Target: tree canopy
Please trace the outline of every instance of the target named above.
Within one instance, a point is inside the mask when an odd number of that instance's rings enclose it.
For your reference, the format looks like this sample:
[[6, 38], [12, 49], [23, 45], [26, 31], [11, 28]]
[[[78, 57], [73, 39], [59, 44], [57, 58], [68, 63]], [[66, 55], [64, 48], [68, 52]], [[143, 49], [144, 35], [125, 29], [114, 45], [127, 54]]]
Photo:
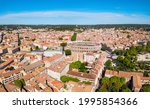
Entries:
[[111, 60], [107, 60], [105, 63], [105, 68], [111, 70], [113, 70], [112, 61]]
[[142, 92], [150, 92], [150, 85], [149, 85], [146, 84], [142, 86]]
[[66, 49], [68, 50], [65, 50], [65, 55], [68, 56], [72, 54], [71, 50], [70, 49]]
[[71, 41], [76, 41], [77, 33], [74, 33], [72, 36]]
[[61, 76], [60, 80], [63, 82], [69, 82], [70, 81], [79, 82], [81, 81], [77, 78], [75, 78], [68, 76]]
[[67, 43], [64, 42], [59, 45], [63, 47], [67, 46]]
[[64, 42], [59, 45], [62, 46], [62, 51], [64, 54], [65, 48], [67, 45], [68, 44]]
[[102, 44], [101, 50], [103, 51], [107, 51], [112, 52], [111, 48], [106, 45], [107, 44]]
[[130, 92], [131, 91], [128, 86], [127, 86], [125, 82], [125, 78], [121, 77], [113, 76], [110, 78], [106, 77], [102, 78], [100, 90], [99, 88], [100, 93], [101, 92]]
[[[147, 63], [143, 62], [138, 62], [137, 59], [137, 54], [148, 52], [150, 52], [150, 41], [148, 41], [146, 45], [132, 46], [128, 49], [124, 50], [117, 50], [117, 49], [112, 52], [114, 54], [118, 55], [117, 59], [114, 59], [112, 60], [113, 62], [116, 66], [112, 68], [115, 70], [130, 71], [143, 71], [144, 74], [145, 75], [147, 74], [145, 73], [144, 72], [145, 71], [150, 70], [150, 66]], [[105, 68], [109, 69], [111, 68], [107, 67]]]
[[86, 63], [82, 63], [81, 61], [75, 61], [77, 62], [72, 62], [69, 67], [73, 69], [78, 69], [79, 72], [83, 72], [87, 73], [88, 72], [88, 68], [86, 67]]
[[15, 85], [20, 88], [21, 92], [23, 88], [26, 92], [27, 91], [24, 87], [26, 84], [24, 80], [25, 79], [19, 79], [14, 81], [14, 85]]

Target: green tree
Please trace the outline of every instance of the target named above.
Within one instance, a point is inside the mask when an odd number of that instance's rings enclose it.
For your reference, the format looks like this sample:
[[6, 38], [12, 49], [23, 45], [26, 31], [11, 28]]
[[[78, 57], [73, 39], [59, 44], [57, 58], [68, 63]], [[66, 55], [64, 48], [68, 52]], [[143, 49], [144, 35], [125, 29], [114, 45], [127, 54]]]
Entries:
[[144, 72], [143, 75], [145, 77], [149, 77], [149, 76], [148, 72]]
[[76, 41], [77, 33], [74, 33], [72, 36], [71, 41]]
[[31, 46], [30, 51], [33, 51], [32, 47]]
[[122, 62], [123, 62], [124, 58], [123, 57], [119, 55], [117, 58], [117, 61]]
[[65, 50], [65, 55], [68, 56], [72, 54], [70, 49], [66, 49], [68, 50]]
[[19, 37], [18, 42], [18, 46], [22, 45], [21, 44], [21, 39]]
[[125, 81], [126, 83], [125, 78], [121, 77], [113, 76], [110, 78], [106, 77], [102, 78], [101, 85], [100, 89], [97, 91], [106, 92], [106, 91], [113, 92], [130, 92], [130, 90], [126, 84], [125, 85]]
[[107, 44], [102, 44], [101, 50], [103, 51], [107, 51], [112, 52], [111, 48], [106, 45]]
[[109, 86], [109, 78], [108, 77], [104, 77], [102, 80], [102, 84], [106, 86]]
[[108, 92], [108, 88], [107, 90], [106, 86], [102, 85], [104, 86], [100, 86], [102, 87], [97, 91], [102, 92]]
[[131, 38], [131, 36], [129, 35], [127, 35], [127, 38]]
[[67, 43], [64, 42], [60, 44], [60, 46], [65, 47], [67, 46]]
[[124, 89], [120, 92], [130, 92], [132, 91], [128, 88]]
[[40, 49], [37, 45], [35, 48], [35, 50], [39, 50]]
[[85, 63], [81, 63], [81, 61], [75, 61], [77, 62], [72, 62], [69, 67], [73, 69], [77, 69], [81, 72], [83, 72], [88, 73], [88, 69], [85, 65]]
[[124, 57], [123, 64], [128, 67], [129, 67], [131, 63], [129, 59], [125, 58]]
[[20, 88], [21, 93], [22, 91], [23, 88], [27, 93], [27, 90], [23, 87], [26, 85], [24, 79], [22, 79], [18, 80], [20, 79], [14, 81], [14, 85], [15, 85]]
[[111, 60], [107, 60], [105, 63], [106, 70], [107, 69], [112, 70], [113, 69], [112, 65], [112, 61]]
[[110, 79], [110, 83], [113, 83], [120, 82], [120, 78], [116, 76], [112, 76]]
[[32, 39], [33, 43], [36, 39], [34, 39], [36, 38]]
[[79, 70], [80, 72], [84, 72], [87, 73], [87, 69], [88, 70], [85, 66], [84, 63], [81, 63], [81, 67], [80, 65]]
[[59, 37], [59, 40], [63, 40], [63, 38], [61, 37]]
[[113, 85], [108, 88], [109, 92], [119, 92], [119, 89]]
[[146, 47], [146, 51], [150, 52], [150, 41], [148, 41]]
[[124, 77], [120, 77], [120, 82], [122, 86], [125, 82], [126, 81]]
[[135, 56], [138, 54], [137, 49], [136, 51], [136, 47], [132, 46], [131, 48], [130, 46], [129, 53], [130, 55]]
[[136, 49], [138, 52], [139, 53], [145, 52], [146, 48], [146, 46], [144, 45], [140, 46], [137, 46]]
[[68, 76], [61, 76], [60, 80], [63, 82], [69, 82], [70, 81], [79, 82], [81, 81], [77, 78], [75, 78]]
[[[111, 89], [115, 90], [120, 91], [119, 90], [125, 82], [125, 80], [126, 79], [122, 78], [116, 76], [114, 76], [110, 78], [110, 84], [111, 82], [110, 86], [113, 86], [109, 89], [113, 90]], [[115, 89], [114, 88], [115, 86]]]
[[77, 62], [73, 62], [70, 64], [70, 68], [79, 69], [82, 63], [80, 62], [82, 61], [75, 61]]
[[122, 92], [131, 92], [131, 91], [125, 83], [124, 86], [123, 84], [120, 90]]
[[120, 55], [121, 56], [125, 54], [126, 52], [126, 50], [117, 50], [117, 49], [113, 51], [113, 54]]
[[62, 47], [62, 51], [64, 54], [65, 48], [67, 45], [68, 44], [64, 42], [59, 45]]
[[142, 86], [142, 92], [150, 92], [150, 85], [149, 85], [146, 84]]

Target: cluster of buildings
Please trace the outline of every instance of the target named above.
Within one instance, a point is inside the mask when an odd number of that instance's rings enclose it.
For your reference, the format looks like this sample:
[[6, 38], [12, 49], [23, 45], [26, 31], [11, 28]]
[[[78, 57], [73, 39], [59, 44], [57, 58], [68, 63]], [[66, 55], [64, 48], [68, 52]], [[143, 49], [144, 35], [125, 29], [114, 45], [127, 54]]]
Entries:
[[[22, 91], [27, 92], [88, 92], [95, 91], [98, 86], [99, 80], [102, 75], [103, 66], [106, 59], [106, 54], [104, 53], [99, 54], [98, 51], [100, 51], [100, 44], [92, 42], [71, 42], [71, 37], [73, 33], [68, 31], [61, 32], [59, 31], [46, 31], [41, 29], [39, 30], [25, 29], [21, 29], [17, 31], [15, 30], [10, 32], [4, 31], [4, 36], [2, 41], [0, 44], [0, 92], [18, 92]], [[77, 72], [73, 71], [69, 66], [71, 62], [78, 61], [78, 60], [82, 62], [87, 62], [90, 70], [89, 73]], [[71, 49], [72, 53], [72, 56], [67, 56], [59, 49], [62, 42], [68, 42], [66, 49]], [[67, 76], [75, 78], [79, 78], [80, 82], [75, 82], [71, 81], [64, 83], [59, 79], [63, 76]], [[25, 85], [23, 89], [15, 85], [15, 80], [21, 80], [22, 78], [25, 82]], [[86, 81], [90, 82], [90, 84], [83, 83]], [[21, 44], [18, 46], [19, 40], [21, 40]], [[77, 46], [76, 50], [72, 50]], [[38, 48], [38, 50], [35, 49]]]
[[114, 28], [110, 28], [112, 29], [88, 29], [83, 32], [78, 34], [77, 40], [80, 41], [91, 41], [93, 42], [106, 44], [108, 46], [113, 50], [116, 49], [122, 49], [127, 48], [138, 43], [139, 42], [144, 42], [149, 40], [150, 36], [150, 32], [141, 30], [121, 30], [117, 29], [117, 30]]
[[[24, 53], [18, 52], [14, 54], [7, 54], [0, 59], [5, 61], [0, 64], [0, 80], [1, 86], [0, 91], [11, 92], [18, 92], [22, 91], [35, 92], [60, 92], [58, 91], [64, 92], [77, 91], [82, 92], [91, 91], [95, 91], [98, 86], [99, 80], [102, 76], [103, 64], [104, 63], [106, 58], [104, 54], [101, 54], [97, 59], [94, 53], [92, 56], [90, 61], [90, 59], [89, 58], [90, 66], [90, 72], [86, 74], [87, 73], [79, 72], [75, 72], [69, 69], [70, 62], [77, 61], [78, 57], [78, 55], [66, 56], [63, 54], [54, 54], [50, 56], [42, 56], [43, 54], [38, 55], [40, 54]], [[76, 83], [71, 81], [67, 83], [63, 83], [60, 79], [62, 75], [63, 76], [75, 77], [81, 80], [79, 83]], [[20, 88], [15, 85], [14, 82], [16, 80], [20, 80], [20, 78], [24, 80], [26, 85], [23, 87], [27, 90], [20, 90]], [[81, 82], [85, 81], [89, 81], [92, 83], [90, 84], [85, 84]], [[88, 55], [83, 53], [83, 58], [85, 57], [84, 55]], [[81, 59], [84, 61], [86, 59]], [[75, 53], [73, 54], [77, 54], [79, 53]], [[66, 86], [66, 88], [63, 87]]]
[[[102, 77], [102, 72], [104, 69], [104, 64], [106, 61], [107, 54], [103, 53], [97, 58], [96, 58], [94, 62], [88, 66], [90, 70], [89, 73], [85, 73], [81, 72], [78, 71], [73, 69], [68, 72], [67, 75], [74, 77], [76, 77], [80, 79], [82, 81], [90, 81], [92, 83], [93, 87], [93, 91], [94, 91], [98, 88], [99, 84], [99, 81]], [[94, 53], [92, 58], [95, 57]], [[91, 63], [93, 61], [92, 59]]]
[[[18, 92], [22, 91], [27, 92], [94, 92], [99, 86], [99, 81], [102, 77], [104, 68], [104, 64], [107, 59], [107, 53], [101, 51], [101, 43], [105, 43], [113, 49], [125, 47], [132, 45], [132, 44], [141, 40], [147, 40], [149, 37], [149, 33], [141, 31], [133, 31], [129, 30], [123, 31], [124, 30], [104, 29], [98, 29], [100, 30], [92, 29], [86, 30], [82, 33], [78, 33], [77, 37], [77, 41], [71, 41], [71, 38], [74, 32], [68, 31], [59, 31], [40, 29], [18, 29], [20, 30], [7, 31], [3, 31], [4, 35], [2, 40], [0, 44], [0, 92]], [[140, 90], [142, 84], [149, 83], [150, 81], [149, 77], [144, 77], [139, 73], [118, 72], [112, 71], [107, 70], [104, 75], [108, 77], [115, 76], [125, 77], [127, 81], [133, 80], [133, 90], [138, 91]], [[83, 73], [69, 67], [70, 63], [74, 62], [79, 61], [87, 63], [87, 67], [90, 71], [87, 73]], [[60, 44], [65, 41], [68, 45], [64, 49], [69, 49], [73, 52], [70, 56], [66, 56], [62, 51]], [[70, 81], [65, 83], [60, 80], [61, 76], [66, 76], [74, 78], [78, 78], [81, 82], [76, 82]], [[23, 89], [15, 85], [14, 81], [22, 79], [25, 81], [25, 85]], [[131, 38], [127, 38], [126, 35], [131, 35]], [[19, 39], [21, 42], [19, 45]], [[85, 84], [89, 82], [91, 84]]]

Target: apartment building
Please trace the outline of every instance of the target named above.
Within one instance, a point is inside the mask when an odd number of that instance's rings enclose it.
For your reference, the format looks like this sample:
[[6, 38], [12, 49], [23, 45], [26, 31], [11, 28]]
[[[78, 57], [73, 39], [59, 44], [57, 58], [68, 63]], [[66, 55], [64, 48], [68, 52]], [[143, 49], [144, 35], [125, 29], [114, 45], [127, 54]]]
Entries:
[[13, 82], [15, 80], [20, 79], [23, 75], [22, 69], [20, 68], [12, 71], [10, 71], [3, 73], [0, 74], [0, 82], [4, 84]]

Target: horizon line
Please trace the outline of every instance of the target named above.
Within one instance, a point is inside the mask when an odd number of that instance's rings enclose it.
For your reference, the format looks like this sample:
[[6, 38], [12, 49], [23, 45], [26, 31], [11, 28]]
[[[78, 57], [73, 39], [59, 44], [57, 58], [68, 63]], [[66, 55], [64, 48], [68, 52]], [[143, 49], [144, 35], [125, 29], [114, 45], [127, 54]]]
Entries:
[[53, 25], [51, 26], [56, 25], [76, 25], [74, 26], [79, 25], [150, 25], [150, 22], [149, 24], [147, 23], [148, 24], [144, 23], [120, 23], [116, 24], [118, 23], [110, 24], [112, 23], [108, 24], [107, 23], [105, 24], [0, 24], [1, 25]]

